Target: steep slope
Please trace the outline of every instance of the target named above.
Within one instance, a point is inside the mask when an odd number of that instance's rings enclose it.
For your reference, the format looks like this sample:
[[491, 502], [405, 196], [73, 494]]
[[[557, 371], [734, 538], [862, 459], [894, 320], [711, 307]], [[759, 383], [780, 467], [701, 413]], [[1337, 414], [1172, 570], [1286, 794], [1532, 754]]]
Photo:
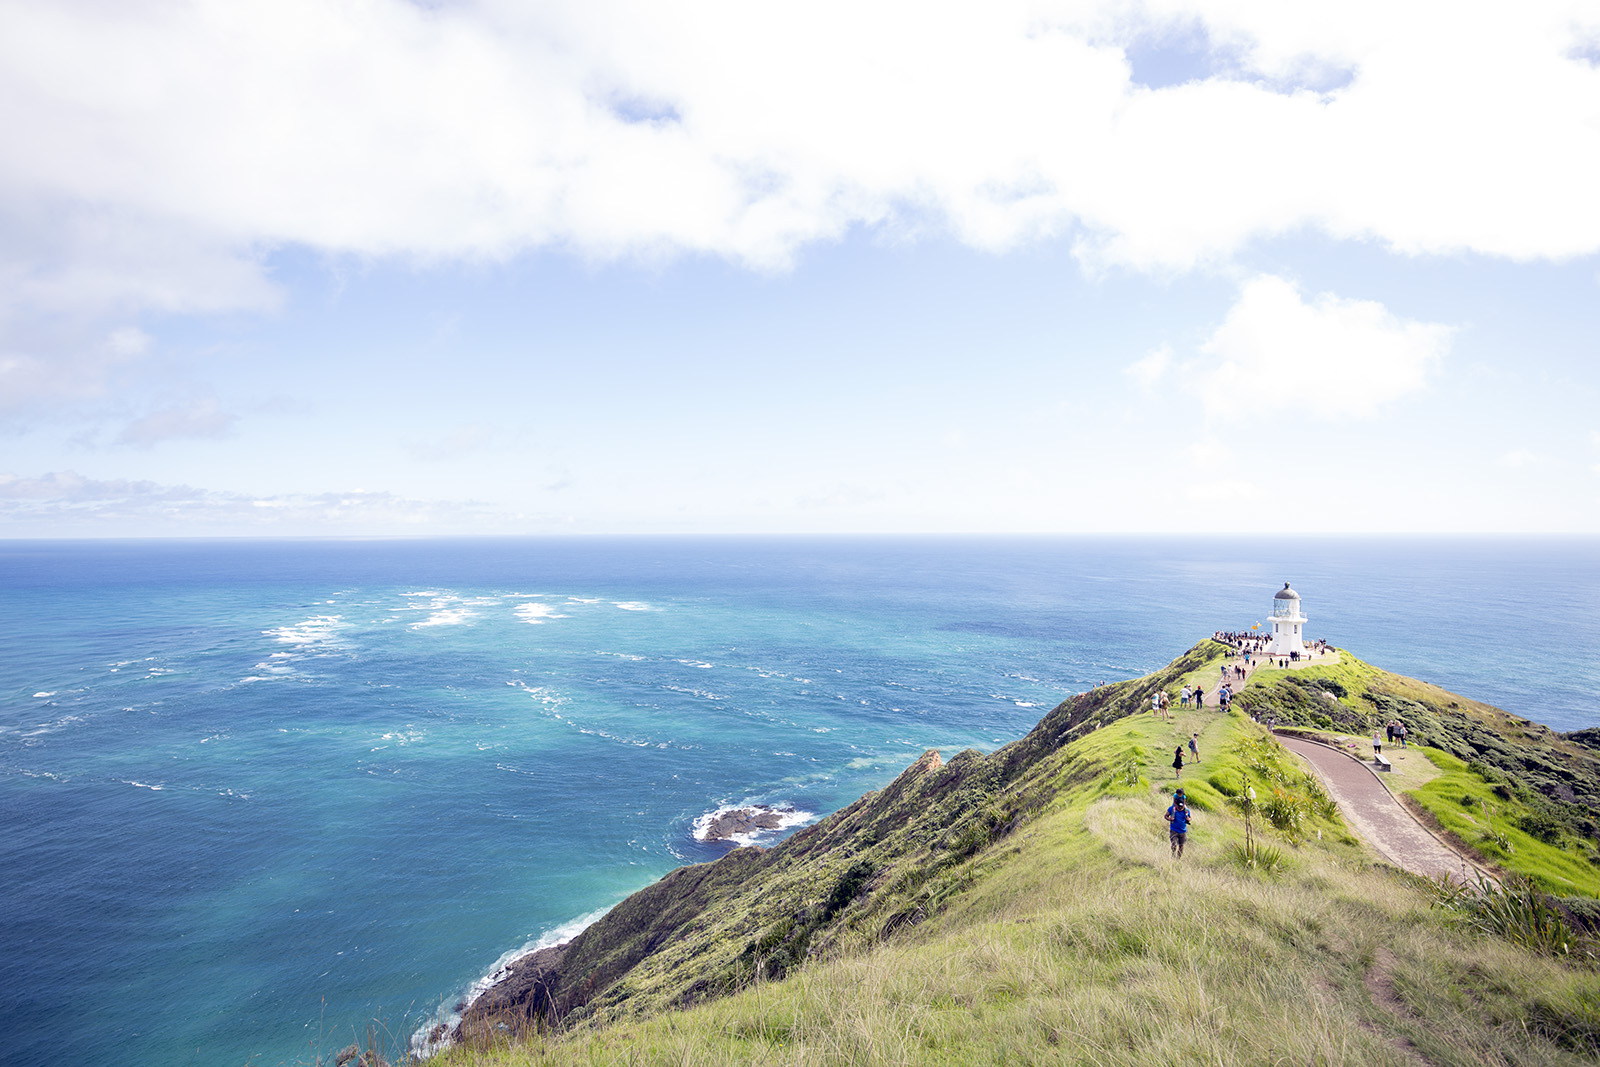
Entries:
[[918, 922], [964, 885], [962, 865], [1063, 789], [1104, 777], [1109, 769], [1098, 755], [1066, 753], [1063, 746], [1109, 722], [1145, 709], [1154, 689], [1181, 686], [1182, 678], [1225, 655], [1224, 647], [1208, 641], [1144, 679], [1099, 688], [1059, 704], [1027, 736], [991, 754], [966, 750], [945, 763], [935, 751], [925, 754], [888, 785], [769, 849], [739, 848], [715, 862], [682, 868], [630, 897], [566, 944], [535, 953], [514, 964], [509, 975], [471, 1005], [457, 1031], [460, 1038], [570, 1017], [660, 1010], [735, 991], [756, 978], [777, 978], [808, 957], [826, 952], [841, 936], [839, 913], [854, 903], [852, 931], [876, 921], [884, 932]]
[[[680, 869], [625, 901], [569, 943], [528, 957], [465, 1013], [455, 1063], [678, 1061], [698, 1062], [870, 1062], [901, 1046], [889, 1063], [1039, 1058], [1064, 1040], [1100, 1049], [1099, 1062], [1370, 1062], [1417, 1063], [1416, 1048], [1436, 1062], [1579, 1062], [1600, 1051], [1600, 986], [1592, 972], [1456, 933], [1418, 884], [1374, 864], [1306, 774], [1242, 714], [1189, 709], [1169, 723], [1148, 712], [1150, 695], [1217, 668], [1227, 650], [1205, 641], [1160, 672], [1066, 700], [1025, 737], [989, 755], [966, 751], [946, 762], [930, 751], [891, 783], [770, 850], [738, 849], [717, 862]], [[1178, 864], [1167, 857], [1160, 814], [1172, 786], [1168, 752], [1194, 731], [1206, 759], [1183, 780], [1198, 810], [1194, 855]], [[1362, 664], [1371, 675], [1336, 700], [1368, 693], [1461, 706]], [[1575, 781], [1574, 797], [1593, 792], [1588, 763], [1558, 742], [1542, 758]], [[460, 1059], [510, 1033], [534, 1040], [498, 1059]], [[1251, 848], [1237, 810], [1246, 790], [1256, 790]], [[1299, 709], [1297, 685], [1277, 713], [1284, 720]], [[1146, 1021], [1145, 999], [1173, 1017]], [[1263, 679], [1256, 697], [1269, 707], [1271, 689]]]

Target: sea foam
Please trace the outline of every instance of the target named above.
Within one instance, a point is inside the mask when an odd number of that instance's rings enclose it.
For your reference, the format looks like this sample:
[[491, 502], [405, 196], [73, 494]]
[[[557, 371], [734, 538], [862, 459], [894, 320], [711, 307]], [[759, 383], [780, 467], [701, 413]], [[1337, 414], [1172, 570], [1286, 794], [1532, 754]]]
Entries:
[[451, 1043], [449, 1035], [462, 1019], [461, 1009], [470, 1005], [497, 983], [509, 975], [513, 964], [531, 953], [569, 941], [606, 914], [611, 909], [607, 906], [549, 930], [517, 949], [504, 953], [487, 973], [473, 982], [464, 995], [443, 1003], [430, 1019], [411, 1036], [410, 1047], [414, 1055], [426, 1058], [449, 1047]]
[[553, 606], [540, 603], [531, 603], [517, 607], [514, 611], [515, 615], [530, 624], [541, 624], [549, 619], [566, 618], [569, 616], [557, 612]]

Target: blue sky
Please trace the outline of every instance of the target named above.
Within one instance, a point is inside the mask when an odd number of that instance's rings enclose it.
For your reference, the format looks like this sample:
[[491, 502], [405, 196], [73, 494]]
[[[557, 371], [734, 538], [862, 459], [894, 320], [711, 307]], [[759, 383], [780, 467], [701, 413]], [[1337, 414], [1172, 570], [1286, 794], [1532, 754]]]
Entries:
[[318, 536], [488, 533], [1265, 532], [1600, 532], [1600, 7], [1539, 2], [1493, 11], [1447, 4], [1130, 4], [410, 3], [399, 0], [0, 3], [0, 528], [0, 536]]

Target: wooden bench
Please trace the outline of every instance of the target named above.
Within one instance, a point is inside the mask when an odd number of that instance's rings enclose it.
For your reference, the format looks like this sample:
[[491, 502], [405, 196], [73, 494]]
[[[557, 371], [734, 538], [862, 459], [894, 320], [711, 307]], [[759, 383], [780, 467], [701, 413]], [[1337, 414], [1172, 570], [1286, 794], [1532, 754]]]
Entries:
[[1380, 753], [1376, 753], [1373, 758], [1373, 762], [1377, 770], [1385, 772], [1392, 772], [1392, 765], [1388, 758]]

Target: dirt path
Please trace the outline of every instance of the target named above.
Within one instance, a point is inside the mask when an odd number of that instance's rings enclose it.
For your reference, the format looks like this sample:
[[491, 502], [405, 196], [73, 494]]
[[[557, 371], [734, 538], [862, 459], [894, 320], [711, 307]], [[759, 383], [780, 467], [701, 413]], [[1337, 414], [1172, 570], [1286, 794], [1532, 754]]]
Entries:
[[1458, 880], [1474, 879], [1467, 863], [1424, 828], [1395, 798], [1366, 764], [1334, 749], [1296, 737], [1278, 735], [1277, 741], [1312, 765], [1351, 828], [1391, 864], [1430, 877], [1446, 876]]

